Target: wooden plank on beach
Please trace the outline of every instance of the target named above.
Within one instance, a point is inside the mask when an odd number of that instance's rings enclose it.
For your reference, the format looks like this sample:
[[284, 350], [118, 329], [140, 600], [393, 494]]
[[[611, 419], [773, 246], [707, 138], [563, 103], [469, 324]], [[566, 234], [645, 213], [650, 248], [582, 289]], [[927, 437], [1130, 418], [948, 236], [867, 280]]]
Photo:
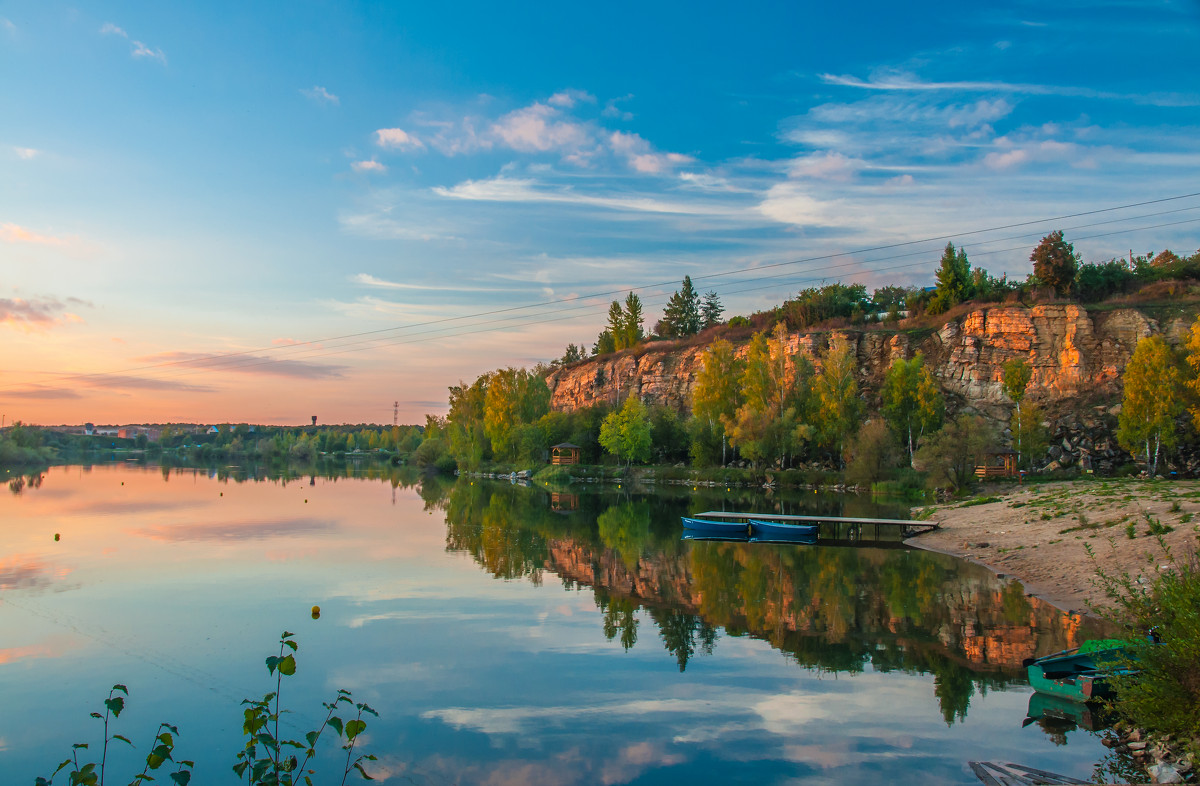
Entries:
[[1009, 762], [984, 762], [970, 761], [968, 764], [976, 776], [987, 786], [1045, 786], [1067, 784], [1085, 784], [1089, 782]]

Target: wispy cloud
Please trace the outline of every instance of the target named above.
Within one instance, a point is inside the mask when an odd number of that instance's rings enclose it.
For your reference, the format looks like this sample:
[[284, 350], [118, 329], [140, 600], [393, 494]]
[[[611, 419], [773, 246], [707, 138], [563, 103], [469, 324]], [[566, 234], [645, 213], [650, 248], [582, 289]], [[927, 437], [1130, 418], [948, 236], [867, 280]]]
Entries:
[[546, 102], [557, 107], [568, 108], [572, 108], [578, 103], [585, 103], [596, 104], [597, 98], [586, 91], [573, 89], [567, 89], [551, 95]]
[[400, 128], [383, 128], [375, 131], [376, 143], [379, 147], [410, 151], [421, 150], [425, 148], [425, 144], [415, 135]]
[[492, 135], [507, 147], [519, 152], [560, 152], [567, 156], [581, 157], [587, 148], [595, 146], [592, 136], [585, 125], [567, 118], [558, 108], [547, 104], [535, 103], [504, 115], [490, 127]]
[[64, 246], [71, 242], [66, 238], [58, 237], [39, 233], [13, 223], [2, 223], [0, 227], [0, 242], [13, 243], [23, 243], [56, 246]]
[[329, 92], [324, 86], [313, 86], [315, 87], [304, 89], [300, 89], [300, 93], [313, 100], [320, 103], [336, 105], [340, 105], [340, 100], [338, 96]]
[[387, 289], [425, 291], [482, 292], [489, 292], [510, 291], [505, 288], [464, 286], [456, 282], [443, 285], [426, 285], [389, 281], [364, 273], [360, 273], [349, 278], [352, 282], [375, 288]]
[[651, 174], [656, 174], [695, 162], [692, 157], [675, 153], [658, 153], [653, 151], [649, 143], [638, 134], [615, 131], [609, 136], [609, 144], [614, 153], [623, 158], [634, 171]]
[[[74, 322], [83, 322], [82, 318], [67, 310], [70, 305], [54, 298], [37, 298], [29, 300], [18, 298], [0, 298], [0, 325], [27, 332], [55, 327]], [[73, 303], [80, 305], [89, 305], [81, 301], [72, 299]]]
[[359, 213], [346, 213], [339, 216], [338, 223], [346, 231], [360, 236], [394, 240], [412, 240], [425, 242], [454, 240], [458, 239], [445, 225], [444, 220], [434, 220], [428, 223], [417, 221], [406, 222], [394, 217], [388, 208]]
[[1149, 92], [1139, 93], [1121, 93], [1077, 86], [979, 80], [926, 80], [904, 71], [882, 70], [867, 80], [851, 75], [825, 73], [818, 75], [821, 81], [831, 85], [875, 91], [930, 92], [983, 92], [1037, 95], [1051, 95], [1110, 100], [1122, 100], [1142, 104], [1165, 106], [1200, 106], [1200, 94]]
[[601, 208], [608, 210], [631, 212], [730, 217], [732, 213], [728, 205], [710, 205], [700, 202], [670, 201], [650, 196], [622, 196], [587, 194], [564, 188], [549, 188], [534, 179], [499, 176], [489, 179], [465, 181], [452, 187], [434, 187], [434, 193], [447, 198], [475, 201], [541, 203], [551, 203]]
[[18, 157], [23, 160], [32, 160], [41, 152], [34, 148], [14, 146], [13, 150]]
[[165, 66], [168, 62], [164, 52], [158, 48], [152, 47], [139, 40], [134, 39], [122, 28], [110, 22], [106, 22], [99, 28], [99, 33], [103, 35], [114, 35], [129, 41], [131, 48], [131, 56], [138, 58], [147, 58], [159, 61]]
[[383, 173], [387, 171], [387, 166], [379, 162], [374, 159], [351, 162], [351, 167], [354, 171], [362, 173]]
[[11, 35], [16, 35], [18, 28], [12, 21], [4, 17], [0, 17], [0, 28], [2, 28]]
[[609, 99], [601, 113], [604, 117], [618, 119], [625, 121], [630, 121], [634, 119], [633, 113], [626, 110], [621, 109], [620, 104], [633, 98], [633, 94], [628, 94], [621, 97]]
[[115, 390], [160, 391], [175, 391], [205, 393], [217, 392], [214, 388], [183, 381], [178, 381], [167, 378], [159, 378], [122, 374], [97, 374], [93, 375], [82, 375], [75, 378], [75, 384], [84, 387]]
[[243, 354], [223, 356], [189, 352], [174, 351], [138, 358], [140, 362], [177, 365], [183, 368], [193, 368], [213, 372], [227, 372], [306, 379], [336, 379], [342, 377], [346, 366], [301, 360], [251, 354]]
[[78, 391], [72, 389], [47, 386], [34, 385], [10, 389], [0, 389], [0, 399], [17, 399], [38, 401], [43, 400], [73, 400], [82, 398]]
[[[598, 102], [595, 96], [583, 91], [570, 89], [558, 92], [546, 98], [492, 117], [469, 114], [453, 119], [435, 119], [422, 114], [412, 115], [413, 123], [423, 129], [420, 135], [409, 129], [384, 127], [373, 132], [380, 147], [409, 152], [430, 148], [446, 156], [456, 156], [501, 149], [527, 154], [556, 156], [560, 161], [589, 169], [606, 159], [621, 162], [634, 172], [653, 175], [662, 174], [693, 161], [691, 157], [683, 154], [656, 150], [649, 141], [636, 134], [608, 129], [593, 117], [579, 116], [573, 111]], [[619, 109], [616, 104], [630, 96], [609, 101], [601, 116], [632, 119], [632, 115]]]

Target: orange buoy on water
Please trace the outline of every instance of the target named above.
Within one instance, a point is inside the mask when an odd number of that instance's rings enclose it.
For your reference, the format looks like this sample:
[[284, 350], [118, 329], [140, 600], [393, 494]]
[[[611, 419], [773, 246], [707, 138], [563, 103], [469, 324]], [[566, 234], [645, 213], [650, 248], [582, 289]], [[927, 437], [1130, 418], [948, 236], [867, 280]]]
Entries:
[[60, 534], [55, 532], [54, 539], [56, 542], [60, 540]]

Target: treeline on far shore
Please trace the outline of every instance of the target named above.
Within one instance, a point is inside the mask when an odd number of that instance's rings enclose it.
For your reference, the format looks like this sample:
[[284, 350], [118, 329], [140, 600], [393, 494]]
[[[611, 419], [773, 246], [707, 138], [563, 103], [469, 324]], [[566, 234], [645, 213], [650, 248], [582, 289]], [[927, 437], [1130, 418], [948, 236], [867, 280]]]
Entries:
[[268, 426], [245, 424], [224, 424], [208, 428], [171, 424], [143, 427], [135, 436], [89, 435], [73, 429], [30, 426], [18, 422], [0, 432], [0, 467], [31, 468], [69, 461], [100, 453], [139, 451], [152, 454], [167, 454], [203, 462], [223, 458], [246, 457], [262, 460], [296, 461], [309, 462], [321, 456], [372, 456], [402, 459], [414, 453], [423, 440], [424, 427], [417, 425], [388, 426], [368, 424], [309, 427]]

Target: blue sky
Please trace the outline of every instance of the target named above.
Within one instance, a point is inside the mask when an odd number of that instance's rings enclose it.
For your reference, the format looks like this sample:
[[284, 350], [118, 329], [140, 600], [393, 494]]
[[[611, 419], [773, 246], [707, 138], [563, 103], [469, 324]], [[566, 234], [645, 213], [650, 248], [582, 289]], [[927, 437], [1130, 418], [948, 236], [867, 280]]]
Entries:
[[[640, 286], [651, 322], [684, 273], [720, 293], [733, 314], [769, 307], [801, 287], [834, 280], [868, 284], [929, 282], [944, 240], [868, 254], [862, 249], [1200, 192], [1200, 3], [1174, 2], [738, 4], [570, 5], [311, 4], [0, 3], [0, 326], [10, 353], [0, 410], [42, 422], [155, 419], [297, 421], [318, 410], [325, 420], [383, 421], [397, 399], [407, 421], [444, 407], [445, 386], [498, 366], [551, 359], [570, 341], [592, 343], [611, 296], [477, 319], [470, 315]], [[974, 264], [1023, 277], [1036, 238], [1060, 227], [1088, 262], [1169, 247], [1186, 254], [1200, 246], [1200, 198], [961, 237]], [[246, 353], [218, 370], [159, 365], [229, 351]], [[336, 337], [446, 319], [462, 320], [338, 341]], [[763, 281], [753, 268], [834, 254], [841, 256], [771, 269]]]

